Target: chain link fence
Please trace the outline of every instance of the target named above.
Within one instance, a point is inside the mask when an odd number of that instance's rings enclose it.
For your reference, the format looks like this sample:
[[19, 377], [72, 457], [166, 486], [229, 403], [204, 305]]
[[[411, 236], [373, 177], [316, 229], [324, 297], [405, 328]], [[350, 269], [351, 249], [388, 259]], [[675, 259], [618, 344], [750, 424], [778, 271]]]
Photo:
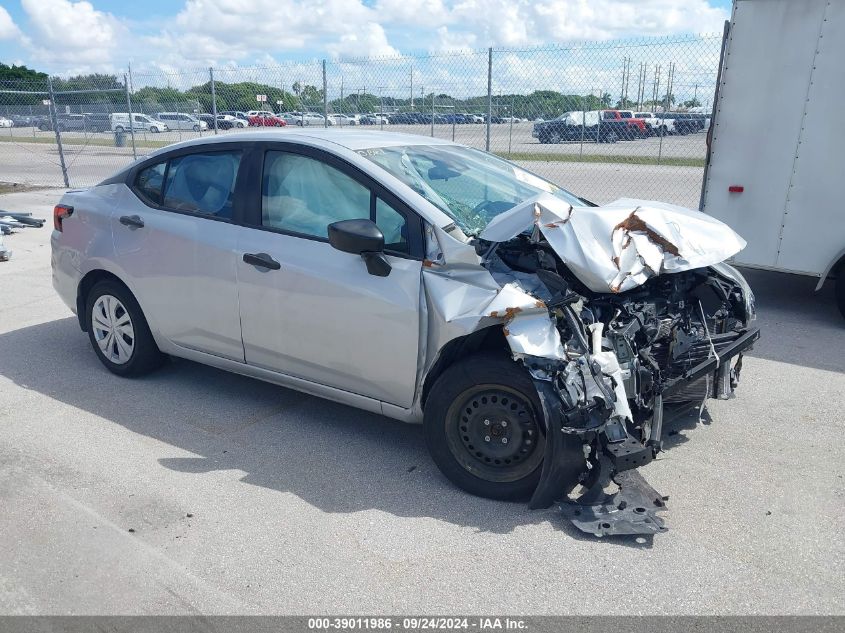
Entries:
[[84, 186], [94, 184], [152, 149], [185, 139], [277, 125], [282, 133], [292, 127], [332, 127], [362, 131], [381, 129], [449, 139], [503, 156], [599, 204], [624, 196], [656, 199], [697, 207], [706, 153], [706, 136], [717, 78], [722, 35], [614, 41], [524, 49], [497, 48], [409, 57], [318, 60], [264, 66], [125, 73], [50, 80], [40, 83], [0, 82], [0, 181], [42, 186]]

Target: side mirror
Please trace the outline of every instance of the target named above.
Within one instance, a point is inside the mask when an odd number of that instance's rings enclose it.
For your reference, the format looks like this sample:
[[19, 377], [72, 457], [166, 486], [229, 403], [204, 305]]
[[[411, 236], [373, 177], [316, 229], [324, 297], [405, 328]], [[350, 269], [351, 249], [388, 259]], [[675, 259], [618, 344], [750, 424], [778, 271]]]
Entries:
[[366, 264], [369, 274], [384, 277], [388, 276], [391, 270], [391, 266], [383, 254], [384, 244], [384, 236], [375, 223], [368, 219], [350, 219], [336, 222], [328, 225], [328, 236], [330, 245], [339, 251], [360, 255]]

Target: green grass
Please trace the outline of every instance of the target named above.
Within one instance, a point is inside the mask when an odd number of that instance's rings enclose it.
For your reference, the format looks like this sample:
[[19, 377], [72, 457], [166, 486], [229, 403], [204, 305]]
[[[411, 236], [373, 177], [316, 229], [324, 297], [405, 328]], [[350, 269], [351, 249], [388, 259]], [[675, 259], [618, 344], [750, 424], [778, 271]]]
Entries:
[[663, 157], [659, 159], [654, 156], [636, 156], [593, 154], [585, 154], [581, 156], [575, 154], [518, 152], [510, 153], [496, 152], [498, 156], [513, 161], [566, 162], [605, 163], [611, 163], [641, 165], [661, 165], [691, 167], [704, 167], [705, 159], [701, 158], [671, 157]]
[[[63, 146], [72, 147], [89, 146], [110, 147], [114, 147], [114, 141], [112, 136], [103, 136], [101, 137], [90, 137], [87, 139], [75, 137], [65, 137], [63, 140]], [[4, 136], [0, 135], [0, 142], [15, 143], [56, 144], [55, 136]], [[173, 140], [167, 141], [162, 141], [146, 140], [137, 135], [135, 143], [136, 147], [148, 148], [159, 148], [177, 142]], [[125, 147], [131, 149], [131, 136], [126, 134], [125, 143]]]

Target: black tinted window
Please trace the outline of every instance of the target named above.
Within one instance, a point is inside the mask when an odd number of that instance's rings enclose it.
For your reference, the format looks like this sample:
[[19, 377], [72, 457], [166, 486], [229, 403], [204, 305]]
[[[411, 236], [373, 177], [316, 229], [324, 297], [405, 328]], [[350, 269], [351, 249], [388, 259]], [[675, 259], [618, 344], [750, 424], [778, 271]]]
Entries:
[[136, 190], [145, 198], [154, 203], [160, 204], [163, 181], [165, 172], [166, 162], [162, 162], [141, 170], [136, 176], [135, 185]]
[[174, 210], [187, 211], [229, 219], [232, 215], [233, 196], [241, 155], [240, 151], [201, 153], [187, 155], [171, 159], [164, 194], [163, 205]]

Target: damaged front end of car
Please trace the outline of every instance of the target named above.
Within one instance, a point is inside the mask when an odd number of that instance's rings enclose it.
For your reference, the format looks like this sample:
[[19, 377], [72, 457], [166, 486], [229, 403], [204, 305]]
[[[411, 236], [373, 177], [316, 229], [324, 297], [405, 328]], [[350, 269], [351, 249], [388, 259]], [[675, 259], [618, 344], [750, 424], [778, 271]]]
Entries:
[[[480, 284], [470, 271], [470, 264], [428, 268], [426, 284], [437, 327], [447, 328], [462, 320], [500, 321], [513, 358], [525, 365], [538, 392], [546, 427], [545, 452], [540, 480], [529, 506], [542, 509], [560, 501], [563, 513], [581, 530], [599, 536], [618, 534], [652, 534], [666, 530], [660, 514], [666, 501], [633, 470], [650, 462], [661, 449], [663, 419], [668, 408], [701, 407], [707, 398], [731, 398], [739, 380], [743, 353], [758, 339], [752, 292], [739, 272], [722, 262], [745, 246], [744, 241], [725, 225], [700, 213], [658, 203], [623, 200], [601, 207], [574, 207], [556, 197], [542, 194], [496, 217], [471, 243], [489, 279]], [[482, 288], [476, 296], [473, 291], [449, 292], [449, 284], [468, 281]], [[611, 494], [605, 492], [611, 479], [619, 489]]]

